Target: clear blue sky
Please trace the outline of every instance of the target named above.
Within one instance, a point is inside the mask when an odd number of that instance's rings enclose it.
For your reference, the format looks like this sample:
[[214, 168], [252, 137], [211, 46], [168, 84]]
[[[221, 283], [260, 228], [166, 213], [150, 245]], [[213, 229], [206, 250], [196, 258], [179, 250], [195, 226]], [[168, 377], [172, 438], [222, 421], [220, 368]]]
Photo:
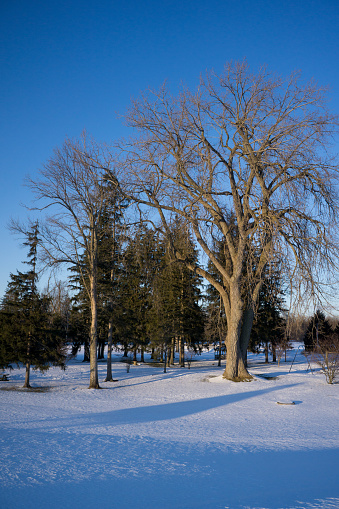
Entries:
[[10, 217], [25, 219], [28, 213], [19, 203], [31, 204], [31, 193], [22, 185], [25, 174], [35, 175], [38, 169], [52, 153], [54, 147], [61, 145], [66, 136], [77, 137], [85, 127], [98, 141], [110, 141], [126, 133], [118, 114], [123, 114], [129, 105], [130, 99], [149, 86], [157, 89], [166, 79], [173, 88], [182, 81], [191, 86], [198, 84], [199, 75], [207, 69], [221, 70], [226, 61], [247, 59], [253, 69], [265, 63], [270, 70], [286, 75], [299, 68], [306, 79], [313, 78], [330, 87], [329, 96], [331, 109], [339, 113], [339, 0], [157, 0], [66, 0], [0, 0], [0, 145], [0, 214], [1, 236], [0, 265], [0, 298], [4, 292], [11, 272], [22, 269], [21, 261], [26, 258], [26, 251], [20, 248], [20, 242], [7, 231], [6, 226]]

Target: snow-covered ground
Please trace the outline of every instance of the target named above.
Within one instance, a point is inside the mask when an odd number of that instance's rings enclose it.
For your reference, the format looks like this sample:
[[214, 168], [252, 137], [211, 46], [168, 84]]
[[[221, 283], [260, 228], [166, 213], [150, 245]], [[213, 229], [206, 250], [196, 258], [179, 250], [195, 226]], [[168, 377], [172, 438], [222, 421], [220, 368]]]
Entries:
[[[0, 382], [0, 507], [4, 509], [16, 508], [35, 509], [97, 508], [104, 509], [175, 509], [306, 508], [339, 508], [339, 435], [338, 431], [339, 385], [328, 385], [320, 371], [311, 372], [300, 352], [289, 374], [294, 352], [290, 352], [287, 363], [264, 365], [261, 356], [250, 356], [250, 372], [257, 377], [251, 383], [232, 383], [221, 378], [223, 368], [218, 368], [212, 351], [199, 356], [190, 369], [173, 367], [165, 375], [162, 368], [146, 365], [131, 366], [129, 373], [122, 362], [113, 362], [114, 376], [119, 382], [110, 383], [100, 382], [104, 390], [88, 390], [89, 366], [81, 362], [80, 357], [70, 362], [65, 372], [52, 367], [47, 373], [32, 372], [31, 382], [39, 391], [23, 391], [24, 369], [11, 371], [9, 382]], [[99, 363], [99, 379], [104, 380], [106, 372], [105, 363]]]

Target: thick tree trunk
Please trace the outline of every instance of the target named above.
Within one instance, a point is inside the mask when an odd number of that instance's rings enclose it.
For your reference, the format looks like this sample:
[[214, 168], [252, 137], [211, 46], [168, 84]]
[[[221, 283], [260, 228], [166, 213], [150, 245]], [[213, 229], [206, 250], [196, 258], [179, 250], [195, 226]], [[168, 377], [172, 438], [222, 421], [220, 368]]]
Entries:
[[98, 375], [97, 354], [97, 287], [96, 274], [94, 270], [94, 274], [90, 278], [90, 289], [91, 311], [90, 343], [90, 380], [89, 389], [99, 389]]
[[[226, 362], [226, 366], [223, 377], [229, 380], [236, 381], [247, 381], [252, 379], [246, 368], [241, 347], [241, 334], [243, 322], [243, 303], [241, 298], [240, 285], [234, 282], [230, 291], [230, 299], [231, 307], [229, 315], [227, 319], [228, 326], [227, 335], [225, 343], [227, 351]], [[245, 332], [243, 338], [246, 338]]]
[[228, 333], [226, 341], [227, 354], [226, 367], [224, 372], [223, 377], [229, 380], [236, 381], [248, 381], [253, 378], [248, 372], [245, 365], [240, 347], [239, 339], [237, 335], [233, 333]]
[[109, 382], [113, 381], [112, 372], [112, 333], [113, 327], [112, 318], [110, 317], [108, 326], [108, 330], [107, 347], [108, 347], [107, 354], [107, 373], [105, 381]]
[[243, 360], [245, 366], [247, 369], [247, 351], [249, 343], [254, 317], [254, 310], [251, 308], [245, 308], [243, 315], [241, 331], [240, 340], [240, 347]]

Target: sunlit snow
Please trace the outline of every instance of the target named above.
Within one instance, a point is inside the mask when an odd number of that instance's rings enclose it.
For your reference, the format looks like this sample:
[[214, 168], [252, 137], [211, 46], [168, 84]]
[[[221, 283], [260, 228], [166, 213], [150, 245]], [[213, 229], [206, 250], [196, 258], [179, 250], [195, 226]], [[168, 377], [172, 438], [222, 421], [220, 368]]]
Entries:
[[1, 430], [0, 435], [0, 506], [5, 509], [99, 508], [104, 509], [213, 509], [276, 509], [281, 508], [316, 509], [339, 508], [339, 445], [338, 418], [339, 384], [327, 385], [324, 377], [316, 368], [311, 371], [300, 350], [289, 373], [295, 352], [290, 352], [286, 363], [264, 365], [262, 356], [249, 356], [249, 370], [256, 377], [251, 383], [233, 383], [222, 379], [223, 368], [219, 368], [211, 351], [195, 357], [190, 369], [174, 366], [164, 373], [162, 368], [149, 365], [131, 366], [129, 373], [117, 352], [114, 358], [113, 372], [117, 382], [105, 384], [106, 368], [104, 361], [99, 363], [99, 377], [102, 390], [89, 390], [89, 365], [81, 362], [81, 356], [70, 362], [65, 372], [53, 367], [46, 373], [32, 372], [30, 384], [39, 390], [30, 391], [21, 390], [25, 371], [16, 369], [9, 373], [10, 381], [0, 383]]

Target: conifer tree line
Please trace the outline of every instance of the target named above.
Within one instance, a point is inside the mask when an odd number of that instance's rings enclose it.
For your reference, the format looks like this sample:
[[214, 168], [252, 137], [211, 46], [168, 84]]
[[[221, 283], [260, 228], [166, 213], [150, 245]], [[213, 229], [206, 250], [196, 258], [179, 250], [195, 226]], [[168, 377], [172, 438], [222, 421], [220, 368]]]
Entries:
[[[177, 361], [184, 365], [184, 346], [197, 350], [202, 347], [204, 340], [204, 312], [201, 300], [201, 279], [193, 274], [180, 264], [169, 260], [165, 242], [151, 229], [142, 223], [128, 228], [123, 222], [122, 210], [127, 206], [123, 203], [118, 213], [108, 217], [105, 209], [98, 234], [97, 273], [97, 358], [102, 359], [107, 351], [107, 381], [113, 381], [111, 359], [112, 347], [119, 348], [126, 359], [144, 361], [144, 351], [151, 351], [153, 360], [164, 361], [165, 355], [169, 365], [175, 363], [175, 349], [177, 353]], [[69, 267], [70, 275], [67, 282], [58, 282], [54, 287], [39, 294], [38, 290], [37, 253], [39, 240], [39, 227], [36, 222], [27, 231], [28, 263], [32, 268], [26, 273], [11, 274], [9, 284], [2, 302], [0, 316], [0, 367], [5, 368], [17, 363], [26, 365], [26, 376], [25, 387], [29, 387], [29, 366], [43, 370], [54, 364], [64, 368], [70, 346], [73, 356], [84, 346], [84, 361], [90, 361], [91, 321], [91, 310], [90, 295], [86, 288], [87, 266], [86, 253], [82, 253], [77, 263]], [[179, 223], [174, 226], [178, 240], [192, 259], [197, 258], [197, 253], [188, 232]]]
[[[25, 355], [11, 360], [33, 364], [33, 344], [42, 344], [34, 324], [35, 300], [42, 298], [36, 290], [37, 268], [34, 248], [39, 250], [40, 264], [52, 270], [64, 263], [70, 271], [68, 284], [71, 288], [67, 313], [58, 318], [58, 332], [75, 352], [83, 345], [86, 359], [90, 362], [90, 388], [99, 388], [97, 361], [104, 356], [104, 346], [108, 344], [107, 381], [112, 380], [111, 357], [112, 345], [118, 345], [135, 359], [151, 348], [152, 357], [172, 363], [176, 348], [183, 364], [185, 347], [197, 348], [206, 342], [225, 345], [227, 359], [224, 377], [235, 382], [251, 379], [247, 364], [247, 351], [262, 347], [275, 358], [278, 349], [287, 349], [289, 339], [284, 322], [284, 293], [289, 289], [289, 300], [311, 296], [321, 302], [324, 285], [337, 270], [338, 251], [337, 232], [338, 208], [334, 184], [338, 175], [338, 163], [330, 154], [329, 145], [338, 125], [337, 118], [326, 109], [324, 91], [313, 82], [304, 84], [297, 72], [285, 79], [273, 75], [263, 68], [256, 73], [251, 72], [246, 62], [227, 64], [222, 74], [208, 73], [194, 92], [185, 88], [173, 97], [164, 85], [159, 91], [149, 91], [133, 102], [125, 118], [136, 136], [110, 145], [97, 142], [84, 132], [79, 139], [67, 139], [41, 168], [38, 176], [27, 181], [44, 216], [36, 228], [13, 224], [14, 229], [24, 234], [29, 247], [30, 273], [12, 275], [2, 306], [2, 319], [9, 322], [2, 330], [11, 330], [9, 309], [14, 310], [15, 297], [25, 310]], [[10, 359], [9, 333], [2, 333], [3, 366]], [[63, 363], [60, 341], [60, 358], [51, 356], [48, 362]], [[50, 313], [47, 327], [51, 334], [54, 324]], [[46, 295], [45, 306], [52, 306], [52, 295]], [[36, 245], [31, 244], [35, 230]], [[19, 298], [11, 288], [16, 285]]]

